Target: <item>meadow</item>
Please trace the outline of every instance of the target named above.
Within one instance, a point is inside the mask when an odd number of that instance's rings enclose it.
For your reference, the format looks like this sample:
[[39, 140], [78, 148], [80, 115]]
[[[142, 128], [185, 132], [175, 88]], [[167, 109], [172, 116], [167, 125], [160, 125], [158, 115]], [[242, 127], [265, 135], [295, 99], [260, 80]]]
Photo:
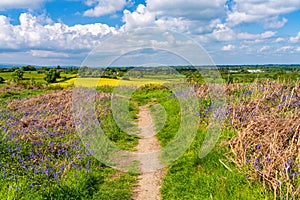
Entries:
[[[166, 86], [176, 80], [168, 77], [147, 76], [143, 78], [132, 78], [128, 80], [104, 78], [71, 78], [75, 75], [66, 74], [70, 80], [58, 80], [58, 83], [46, 85], [41, 74], [25, 72], [24, 81], [34, 78], [38, 84], [29, 87], [24, 84], [7, 82], [1, 85], [0, 146], [0, 199], [131, 199], [137, 182], [137, 173], [129, 172], [122, 172], [104, 165], [93, 156], [93, 152], [87, 151], [76, 132], [74, 121], [71, 111], [72, 105], [72, 88], [81, 86], [88, 87], [95, 86], [97, 94], [95, 101], [96, 114], [107, 137], [119, 147], [125, 150], [134, 151], [139, 139], [134, 135], [127, 135], [115, 122], [111, 106], [111, 95], [117, 85], [136, 88], [130, 99], [130, 117], [136, 122], [139, 106], [150, 104], [150, 109], [158, 132], [156, 136], [163, 147], [167, 146], [176, 136], [181, 120], [181, 106], [177, 99], [178, 95], [184, 98], [184, 92], [174, 94]], [[198, 154], [210, 124], [210, 116], [214, 114], [208, 89], [202, 82], [194, 78], [191, 82], [199, 102], [197, 116], [200, 121], [196, 136], [188, 150], [178, 159], [167, 167], [161, 190], [162, 199], [300, 199], [300, 194], [299, 117], [300, 95], [300, 84], [290, 73], [252, 74], [241, 72], [233, 75], [222, 74], [225, 80], [224, 86], [226, 101], [225, 123], [216, 146], [205, 158], [199, 158]], [[7, 72], [0, 74], [5, 80], [9, 80], [12, 74]], [[185, 74], [193, 78], [193, 71]]]

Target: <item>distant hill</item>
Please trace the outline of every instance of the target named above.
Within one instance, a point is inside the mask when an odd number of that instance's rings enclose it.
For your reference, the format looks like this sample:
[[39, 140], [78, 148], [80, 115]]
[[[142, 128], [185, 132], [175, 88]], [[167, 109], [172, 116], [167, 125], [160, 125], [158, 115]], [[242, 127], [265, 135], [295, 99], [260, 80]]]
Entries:
[[[0, 68], [8, 68], [17, 67], [21, 68], [22, 66], [26, 66], [29, 64], [0, 64]], [[34, 65], [30, 65], [35, 67], [38, 68], [46, 67], [51, 68], [55, 68], [58, 66], [44, 66]], [[78, 66], [59, 66], [62, 68], [78, 68]]]

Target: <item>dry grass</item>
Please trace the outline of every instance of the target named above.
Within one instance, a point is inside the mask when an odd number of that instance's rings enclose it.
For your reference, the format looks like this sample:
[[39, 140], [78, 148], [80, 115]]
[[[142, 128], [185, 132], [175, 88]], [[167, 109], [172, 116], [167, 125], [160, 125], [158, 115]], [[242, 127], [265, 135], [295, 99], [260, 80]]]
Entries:
[[[21, 114], [19, 124], [19, 130], [23, 132], [35, 133], [36, 131], [51, 127], [57, 127], [58, 131], [65, 129], [67, 127], [72, 129], [70, 130], [74, 130], [74, 122], [71, 111], [72, 107], [72, 90], [63, 90], [40, 95], [38, 96], [25, 99], [17, 100], [12, 101], [8, 106], [9, 110], [13, 111], [17, 111]], [[110, 98], [110, 94], [102, 93], [97, 93], [96, 98], [99, 99], [106, 98]]]
[[256, 82], [248, 86], [236, 84], [227, 87], [228, 96], [230, 100], [228, 108], [228, 118], [232, 126], [236, 131], [236, 135], [224, 144], [229, 145], [232, 153], [227, 155], [236, 165], [252, 178], [258, 179], [269, 185], [274, 190], [275, 197], [279, 196], [287, 198], [299, 198], [300, 186], [298, 179], [300, 174], [300, 137], [300, 133], [299, 129], [300, 125], [299, 109], [300, 101], [300, 93], [299, 82], [293, 83], [283, 83], [267, 81], [261, 83]]

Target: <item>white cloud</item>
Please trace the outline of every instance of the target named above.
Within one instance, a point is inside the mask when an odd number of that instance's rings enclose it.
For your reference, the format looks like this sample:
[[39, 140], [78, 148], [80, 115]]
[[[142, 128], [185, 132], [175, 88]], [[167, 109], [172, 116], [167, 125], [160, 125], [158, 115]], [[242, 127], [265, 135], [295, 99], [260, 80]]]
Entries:
[[154, 12], [157, 16], [180, 17], [193, 20], [210, 20], [213, 18], [217, 18], [221, 15], [225, 15], [224, 5], [226, 2], [226, 0], [212, 0], [208, 1], [198, 0], [174, 0], [170, 1], [164, 0], [146, 0], [148, 8], [150, 12]]
[[224, 24], [218, 24], [216, 29], [212, 32], [212, 37], [219, 41], [226, 41], [235, 40], [236, 38], [236, 33], [230, 28]]
[[218, 24], [216, 29], [212, 32], [212, 37], [219, 41], [224, 41], [243, 40], [258, 40], [271, 38], [275, 36], [276, 34], [276, 32], [271, 31], [267, 31], [260, 34], [253, 34], [245, 32], [237, 32], [232, 29], [225, 24]]
[[122, 28], [122, 29], [129, 30], [134, 28], [141, 27], [153, 26], [155, 21], [155, 15], [152, 13], [148, 11], [147, 7], [143, 6], [145, 5], [139, 4], [135, 12], [130, 12], [129, 10], [125, 10], [123, 11], [124, 15], [123, 18], [123, 22], [125, 22], [125, 24]]
[[184, 17], [176, 16], [178, 17], [166, 16], [158, 16], [157, 12], [150, 11], [148, 6], [140, 4], [135, 11], [132, 12], [128, 10], [123, 10], [123, 22], [125, 23], [121, 29], [124, 30], [131, 30], [138, 27], [138, 28], [147, 27], [151, 27], [155, 26], [170, 30], [177, 31], [184, 33], [200, 33], [212, 31], [212, 30], [220, 21], [219, 19], [215, 19], [211, 20], [205, 19], [208, 21], [202, 21], [192, 20]]
[[96, 23], [96, 24], [79, 25], [69, 26], [62, 23], [53, 23], [44, 25], [42, 24], [46, 22], [41, 22], [39, 18], [28, 13], [24, 13], [19, 16], [20, 25], [12, 25], [7, 17], [3, 16], [0, 16], [0, 45], [2, 49], [13, 49], [21, 51], [25, 49], [31, 48], [45, 50], [58, 50], [56, 49], [65, 50], [88, 50], [93, 48], [100, 44], [100, 39], [107, 35], [116, 33], [115, 27], [110, 27], [105, 24]]
[[286, 18], [278, 19], [278, 17], [274, 17], [266, 20], [265, 19], [264, 26], [266, 29], [272, 28], [277, 29], [284, 27], [287, 24], [288, 20]]
[[227, 21], [231, 26], [235, 26], [242, 23], [261, 22], [263, 21], [266, 28], [280, 28], [287, 23], [287, 19], [284, 18], [280, 20], [278, 16], [282, 14], [289, 13], [295, 11], [300, 8], [300, 0], [284, 0], [286, 1], [278, 0], [235, 0], [235, 3], [230, 11], [228, 11], [228, 16]]
[[37, 8], [43, 3], [47, 1], [48, 0], [1, 0], [0, 3], [0, 10], [15, 9], [21, 9], [19, 8], [28, 9], [33, 9]]
[[169, 29], [170, 30], [179, 31], [177, 32], [185, 33], [193, 31], [192, 28], [193, 22], [190, 21], [183, 18], [171, 18], [163, 17], [157, 20], [156, 20], [155, 24], [160, 27]]
[[259, 48], [259, 52], [264, 52], [270, 49], [272, 47], [268, 46], [263, 46], [260, 50]]
[[37, 57], [47, 58], [56, 57], [63, 57], [67, 58], [70, 56], [66, 53], [58, 52], [51, 51], [39, 50], [32, 50], [30, 51], [32, 55], [32, 56]]
[[279, 48], [275, 51], [278, 52], [284, 52], [291, 51], [296, 48], [292, 47], [294, 46], [283, 46]]
[[243, 33], [238, 33], [237, 35], [237, 39], [246, 40], [252, 40], [263, 39], [267, 39], [272, 37], [276, 35], [276, 32], [270, 31], [266, 31], [266, 32], [259, 34], [253, 34], [242, 32]]
[[223, 46], [222, 49], [224, 51], [230, 51], [235, 49], [235, 46], [230, 44], [229, 45]]
[[293, 43], [297, 43], [300, 39], [300, 32], [298, 32], [297, 36], [294, 37], [290, 37], [289, 41]]
[[126, 0], [87, 0], [86, 3], [86, 5], [91, 6], [95, 6], [95, 7], [84, 12], [84, 16], [97, 17], [109, 14], [113, 14], [118, 11], [120, 11], [124, 8], [126, 4]]
[[279, 37], [273, 42], [278, 43], [286, 41], [286, 39], [281, 37]]

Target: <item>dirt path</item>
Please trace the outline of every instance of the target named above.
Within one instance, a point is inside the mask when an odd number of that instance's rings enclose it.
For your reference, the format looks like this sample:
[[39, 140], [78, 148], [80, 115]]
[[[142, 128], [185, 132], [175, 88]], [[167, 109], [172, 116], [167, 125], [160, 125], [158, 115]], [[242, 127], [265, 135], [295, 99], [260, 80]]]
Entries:
[[[141, 171], [151, 171], [146, 173], [141, 173], [138, 177], [138, 185], [135, 189], [133, 199], [138, 200], [160, 200], [161, 198], [160, 193], [160, 189], [162, 184], [162, 180], [165, 175], [164, 169], [161, 166], [158, 157], [159, 154], [157, 152], [161, 150], [161, 147], [159, 142], [155, 136], [155, 126], [148, 107], [147, 105], [145, 106], [141, 106], [139, 110], [139, 115], [138, 128], [140, 129], [140, 133], [141, 139], [139, 139], [139, 143], [136, 148], [137, 148], [137, 153], [141, 154], [140, 159], [140, 167]], [[151, 153], [149, 152], [154, 153], [150, 156], [147, 156], [147, 153]], [[153, 169], [157, 169], [158, 167], [163, 169], [157, 170], [150, 170]], [[152, 157], [156, 154], [157, 156]]]

